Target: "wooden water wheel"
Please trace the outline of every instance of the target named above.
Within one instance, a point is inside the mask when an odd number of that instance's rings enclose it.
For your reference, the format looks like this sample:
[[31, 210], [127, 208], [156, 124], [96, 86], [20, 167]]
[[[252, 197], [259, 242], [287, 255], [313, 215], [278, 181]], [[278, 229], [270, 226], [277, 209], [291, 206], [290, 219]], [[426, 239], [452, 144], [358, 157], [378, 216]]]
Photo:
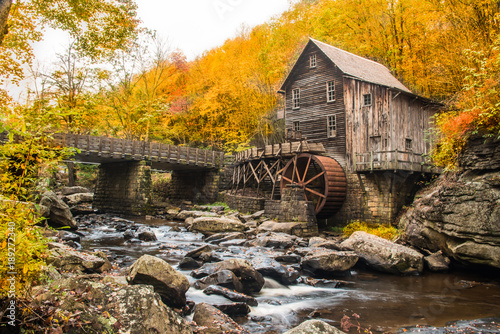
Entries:
[[282, 174], [280, 186], [282, 190], [289, 184], [297, 184], [304, 189], [307, 200], [313, 202], [316, 215], [320, 218], [326, 218], [332, 215], [338, 211], [345, 200], [347, 187], [346, 177], [342, 168], [335, 159], [328, 157], [315, 155], [307, 153], [302, 153], [290, 160], [285, 167]]

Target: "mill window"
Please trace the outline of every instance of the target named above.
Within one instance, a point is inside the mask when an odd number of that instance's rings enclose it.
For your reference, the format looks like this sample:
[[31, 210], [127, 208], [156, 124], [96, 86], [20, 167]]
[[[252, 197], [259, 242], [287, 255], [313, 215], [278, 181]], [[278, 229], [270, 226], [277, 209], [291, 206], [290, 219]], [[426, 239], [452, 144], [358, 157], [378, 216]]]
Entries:
[[298, 132], [300, 131], [300, 122], [298, 121], [294, 121], [293, 124], [293, 131]]
[[331, 115], [327, 117], [327, 132], [328, 138], [332, 138], [336, 137], [336, 115]]
[[412, 139], [408, 139], [408, 137], [405, 141], [405, 150], [407, 151], [411, 151], [412, 149]]
[[328, 82], [327, 83], [327, 102], [331, 102], [335, 101], [335, 86], [334, 81], [330, 81]]
[[372, 95], [370, 94], [364, 94], [363, 97], [363, 105], [366, 106], [371, 106], [372, 102]]
[[292, 91], [292, 101], [293, 109], [297, 109], [300, 108], [300, 90], [297, 88]]
[[312, 54], [311, 56], [310, 54], [310, 68], [315, 68], [317, 65], [316, 58], [316, 54]]

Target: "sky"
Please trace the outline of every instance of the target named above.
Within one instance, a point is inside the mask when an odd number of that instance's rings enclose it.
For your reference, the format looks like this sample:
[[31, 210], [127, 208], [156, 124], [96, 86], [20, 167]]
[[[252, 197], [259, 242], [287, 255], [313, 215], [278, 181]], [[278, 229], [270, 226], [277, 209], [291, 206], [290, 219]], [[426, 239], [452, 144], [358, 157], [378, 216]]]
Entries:
[[[172, 49], [181, 49], [190, 61], [212, 48], [223, 44], [226, 39], [234, 37], [243, 26], [253, 27], [267, 21], [271, 18], [280, 14], [289, 8], [289, 0], [136, 0], [138, 7], [138, 16], [142, 22], [142, 26], [157, 31], [158, 35], [167, 40]], [[50, 62], [58, 52], [63, 52], [69, 42], [68, 38], [64, 33], [52, 30], [48, 30], [43, 41], [35, 45], [35, 53], [39, 62]]]
[[[189, 60], [194, 60], [197, 56], [201, 56], [204, 52], [223, 44], [225, 40], [236, 36], [243, 26], [252, 27], [263, 23], [287, 10], [292, 0], [135, 0], [138, 6], [138, 17], [142, 22], [142, 26], [157, 31], [158, 36], [167, 41], [171, 49], [181, 49]], [[43, 40], [33, 45], [34, 49], [36, 68], [47, 69], [56, 61], [56, 54], [64, 52], [70, 40], [66, 33], [50, 29], [46, 29]], [[22, 100], [25, 94], [27, 86], [31, 86], [30, 80], [25, 80], [18, 86], [9, 83], [5, 87], [13, 98], [17, 100]]]

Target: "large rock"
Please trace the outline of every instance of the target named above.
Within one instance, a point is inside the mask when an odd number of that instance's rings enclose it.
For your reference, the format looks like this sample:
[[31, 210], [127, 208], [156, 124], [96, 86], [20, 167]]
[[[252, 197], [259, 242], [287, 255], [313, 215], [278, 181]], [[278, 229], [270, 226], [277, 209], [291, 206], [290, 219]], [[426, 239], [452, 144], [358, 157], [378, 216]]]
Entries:
[[213, 212], [197, 211], [182, 211], [177, 214], [176, 219], [182, 220], [186, 220], [188, 218], [210, 217], [219, 217], [219, 215]]
[[111, 269], [111, 265], [103, 253], [97, 254], [92, 254], [84, 252], [80, 252], [66, 245], [52, 242], [47, 244], [50, 251], [47, 263], [50, 264], [61, 271], [73, 272], [96, 273], [101, 273], [104, 271]]
[[204, 326], [213, 329], [218, 330], [210, 333], [232, 333], [251, 334], [235, 322], [228, 316], [215, 307], [211, 305], [204, 303], [200, 303], [196, 305], [195, 312], [193, 317], [193, 321], [199, 326]]
[[[54, 319], [66, 324], [65, 333], [125, 333], [148, 334], [152, 333], [173, 334], [192, 334], [191, 326], [175, 312], [163, 303], [159, 295], [154, 292], [152, 286], [139, 285], [131, 286], [113, 283], [108, 280], [98, 281], [99, 277], [93, 278], [90, 274], [88, 279], [72, 277], [52, 282], [49, 290], [40, 286], [33, 295], [36, 308], [40, 306], [60, 310], [52, 315]], [[80, 321], [68, 322], [67, 318], [75, 318]]]
[[149, 227], [145, 226], [141, 226], [136, 232], [137, 237], [139, 240], [146, 241], [157, 241], [157, 238], [153, 230]]
[[358, 231], [353, 233], [350, 237], [341, 244], [341, 248], [355, 251], [363, 261], [370, 267], [377, 270], [394, 274], [420, 274], [423, 270], [423, 255], [415, 250], [410, 248], [362, 231]]
[[323, 321], [319, 320], [309, 320], [304, 322], [298, 326], [290, 330], [285, 332], [284, 334], [346, 334], [346, 333], [330, 325]]
[[229, 259], [215, 263], [209, 263], [205, 264], [200, 268], [192, 271], [191, 275], [196, 278], [204, 277], [213, 274], [222, 270], [228, 270], [233, 272], [239, 279], [243, 286], [241, 292], [248, 294], [257, 293], [261, 290], [265, 282], [263, 276], [253, 267], [249, 261], [241, 259]]
[[353, 267], [357, 262], [359, 258], [354, 252], [329, 250], [325, 249], [317, 249], [308, 253], [303, 259], [301, 263], [301, 266], [303, 270], [315, 276], [319, 276], [321, 277], [344, 273]]
[[433, 252], [441, 250], [447, 256], [465, 264], [479, 264], [500, 268], [500, 156], [499, 152], [500, 140], [493, 147], [477, 145], [468, 149], [462, 158], [462, 165], [468, 169], [464, 172], [443, 174], [434, 184], [421, 193], [410, 209], [403, 215], [399, 223], [400, 228], [404, 230], [406, 241], [418, 248], [429, 250]]
[[69, 205], [77, 205], [81, 203], [92, 203], [93, 199], [93, 193], [76, 193], [78, 194], [74, 194], [65, 196], [63, 200]]
[[241, 232], [245, 231], [246, 227], [241, 221], [232, 218], [222, 217], [200, 217], [195, 219], [191, 225], [191, 230], [203, 233], [208, 235], [213, 234], [225, 232]]
[[157, 293], [161, 296], [165, 304], [175, 308], [183, 308], [186, 304], [186, 298], [185, 294], [190, 285], [188, 279], [183, 275], [175, 270], [165, 261], [156, 257], [148, 255], [142, 255], [131, 267], [129, 272], [128, 279], [131, 284], [141, 284], [152, 285]]
[[296, 284], [298, 279], [300, 275], [298, 271], [290, 267], [286, 267], [275, 260], [267, 257], [258, 257], [252, 259], [252, 263], [255, 269], [264, 276], [272, 278], [276, 280], [285, 285]]
[[77, 225], [75, 221], [68, 205], [54, 193], [50, 191], [47, 191], [42, 194], [40, 205], [47, 207], [49, 211], [48, 220], [49, 225], [57, 228], [62, 227], [69, 227], [72, 229], [77, 229]]
[[120, 332], [123, 333], [146, 334], [154, 333], [175, 334], [188, 334], [193, 333], [190, 325], [175, 312], [163, 303], [159, 295], [153, 291], [152, 286], [137, 285], [139, 286], [127, 286], [118, 290], [108, 307], [113, 310], [121, 325]]
[[243, 286], [238, 278], [232, 271], [228, 270], [222, 270], [214, 273], [208, 276], [204, 277], [195, 283], [194, 286], [199, 289], [204, 289], [211, 285], [216, 285], [228, 288], [234, 290], [239, 291], [243, 291]]
[[256, 238], [246, 243], [249, 246], [256, 246], [273, 248], [280, 249], [287, 249], [292, 247], [295, 243], [296, 237], [288, 234], [282, 233], [267, 232], [267, 233], [258, 234]]
[[64, 187], [61, 192], [62, 194], [62, 195], [66, 196], [76, 194], [87, 193], [91, 193], [91, 191], [87, 188], [79, 186], [75, 186], [71, 187]]
[[250, 306], [256, 306], [259, 304], [255, 298], [221, 286], [215, 285], [211, 285], [206, 288], [203, 292], [208, 295], [214, 294], [223, 296], [232, 301], [237, 302], [242, 302], [247, 304]]

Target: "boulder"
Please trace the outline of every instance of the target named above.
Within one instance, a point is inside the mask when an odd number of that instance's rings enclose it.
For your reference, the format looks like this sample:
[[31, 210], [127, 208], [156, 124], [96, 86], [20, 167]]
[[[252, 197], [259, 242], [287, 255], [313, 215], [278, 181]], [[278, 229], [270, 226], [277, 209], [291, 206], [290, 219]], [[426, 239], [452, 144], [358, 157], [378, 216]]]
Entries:
[[213, 234], [224, 232], [241, 232], [245, 231], [246, 227], [241, 221], [226, 217], [202, 217], [194, 219], [191, 225], [191, 230], [203, 233], [208, 235]]
[[199, 289], [204, 289], [212, 285], [216, 285], [224, 287], [233, 290], [239, 291], [243, 291], [243, 286], [238, 278], [232, 271], [228, 270], [221, 270], [210, 275], [202, 278], [199, 281], [195, 282], [194, 286]]
[[190, 257], [194, 259], [199, 259], [201, 255], [205, 253], [209, 253], [215, 250], [217, 250], [221, 247], [210, 245], [204, 245], [202, 246], [197, 248], [189, 252], [184, 256], [186, 257]]
[[186, 298], [185, 294], [190, 285], [188, 279], [183, 275], [175, 270], [165, 261], [156, 257], [148, 255], [142, 255], [130, 268], [128, 278], [130, 284], [141, 284], [152, 285], [154, 289], [161, 297], [166, 305], [176, 308], [183, 308], [186, 304]]
[[78, 194], [74, 194], [65, 196], [63, 200], [69, 205], [77, 205], [81, 203], [92, 203], [93, 199], [93, 193], [76, 193]]
[[316, 245], [327, 241], [325, 238], [317, 237], [313, 237], [309, 239], [308, 247], [316, 247]]
[[304, 222], [277, 222], [272, 220], [270, 221], [266, 221], [259, 225], [257, 229], [260, 232], [267, 232], [284, 233], [292, 235], [303, 236], [303, 230], [308, 228], [310, 226]]
[[420, 193], [410, 209], [403, 215], [399, 222], [399, 226], [404, 232], [405, 241], [418, 248], [434, 252], [442, 251], [444, 255], [464, 264], [477, 264], [500, 268], [500, 145], [500, 141], [485, 142], [484, 138], [473, 139], [464, 152], [459, 162], [465, 171], [442, 174], [433, 184]]
[[215, 307], [211, 305], [204, 303], [200, 303], [196, 305], [193, 320], [198, 326], [203, 326], [214, 329], [219, 330], [212, 333], [233, 333], [250, 334], [247, 330], [242, 327], [235, 322], [227, 315]]
[[292, 329], [285, 332], [284, 334], [346, 334], [346, 333], [330, 325], [323, 321], [319, 320], [307, 320], [298, 326]]
[[120, 324], [120, 333], [148, 334], [153, 333], [178, 334], [189, 334], [193, 333], [190, 325], [175, 312], [163, 303], [159, 295], [153, 291], [154, 289], [150, 286], [139, 285], [137, 286], [129, 286], [121, 287], [116, 293], [116, 295], [108, 306], [113, 312]]
[[265, 282], [263, 276], [253, 267], [249, 261], [241, 259], [230, 259], [215, 263], [206, 263], [200, 268], [192, 271], [191, 275], [196, 278], [199, 278], [207, 276], [222, 270], [231, 270], [238, 278], [243, 285], [241, 292], [248, 294], [257, 293], [261, 290]]
[[75, 194], [88, 193], [92, 193], [89, 189], [84, 187], [78, 186], [75, 186], [71, 187], [64, 187], [61, 192], [62, 194], [62, 195], [66, 196]]
[[347, 251], [339, 251], [323, 249], [318, 249], [310, 252], [303, 259], [301, 263], [301, 268], [305, 271], [315, 276], [329, 276], [333, 274], [341, 274], [346, 272], [352, 268], [357, 262], [359, 258], [356, 253]]
[[157, 241], [157, 238], [154, 232], [150, 227], [142, 226], [136, 231], [137, 238], [140, 240], [145, 241]]
[[179, 262], [178, 267], [181, 269], [185, 270], [189, 270], [196, 269], [201, 267], [202, 263], [197, 261], [194, 259], [190, 257], [185, 257]]
[[249, 246], [254, 246], [267, 247], [279, 249], [287, 249], [293, 246], [297, 237], [293, 236], [283, 233], [265, 233], [261, 234], [258, 234], [255, 239], [254, 239], [246, 243]]
[[186, 210], [179, 212], [176, 217], [176, 219], [182, 220], [186, 220], [188, 218], [210, 217], [219, 217], [219, 215], [215, 213], [211, 212], [199, 211], [184, 211]]
[[221, 311], [231, 317], [240, 317], [248, 315], [251, 311], [249, 306], [245, 303], [241, 302], [234, 302], [236, 303], [220, 304], [216, 304], [212, 306], [214, 306]]
[[252, 259], [252, 264], [255, 269], [264, 276], [272, 278], [276, 280], [285, 285], [296, 284], [298, 279], [300, 275], [298, 271], [290, 267], [287, 267], [272, 259], [267, 257], [258, 257]]
[[449, 270], [450, 266], [450, 259], [443, 255], [441, 251], [438, 252], [425, 257], [424, 256], [424, 260], [425, 264], [430, 271], [437, 272], [444, 272]]
[[350, 237], [341, 244], [341, 248], [355, 251], [363, 261], [370, 267], [379, 271], [395, 274], [420, 274], [423, 270], [423, 255], [413, 249], [362, 231], [358, 231], [353, 233]]
[[218, 285], [211, 285], [206, 288], [203, 292], [208, 295], [214, 294], [223, 296], [228, 299], [235, 302], [242, 302], [247, 304], [250, 306], [257, 306], [258, 304], [257, 300], [253, 297], [238, 292]]
[[246, 239], [246, 237], [244, 233], [240, 232], [229, 232], [227, 233], [219, 233], [212, 235], [204, 240], [207, 242], [214, 244], [219, 244], [222, 242], [224, 242], [232, 240], [242, 239]]
[[69, 227], [72, 229], [77, 229], [77, 225], [70, 210], [69, 206], [54, 193], [49, 191], [47, 191], [42, 194], [40, 205], [47, 207], [49, 211], [48, 222], [52, 227], [60, 228], [61, 227]]
[[193, 333], [190, 325], [175, 312], [163, 303], [159, 295], [154, 292], [152, 286], [141, 285], [131, 286], [109, 282], [105, 284], [99, 281], [99, 276], [95, 277], [90, 275], [86, 278], [80, 278], [72, 277], [51, 282], [50, 289], [40, 289], [34, 296], [34, 302], [39, 305], [61, 310], [53, 314], [54, 320], [64, 321], [62, 317], [77, 317], [77, 322], [66, 322], [69, 328], [65, 328], [66, 333], [78, 333], [82, 332], [93, 333], [130, 333], [145, 334], [154, 333], [177, 334], [189, 334]]
[[99, 256], [96, 254], [92, 254], [84, 252], [80, 252], [66, 245], [58, 243], [51, 242], [47, 244], [50, 251], [46, 262], [61, 271], [93, 273], [100, 273], [111, 268], [111, 265], [105, 256]]

